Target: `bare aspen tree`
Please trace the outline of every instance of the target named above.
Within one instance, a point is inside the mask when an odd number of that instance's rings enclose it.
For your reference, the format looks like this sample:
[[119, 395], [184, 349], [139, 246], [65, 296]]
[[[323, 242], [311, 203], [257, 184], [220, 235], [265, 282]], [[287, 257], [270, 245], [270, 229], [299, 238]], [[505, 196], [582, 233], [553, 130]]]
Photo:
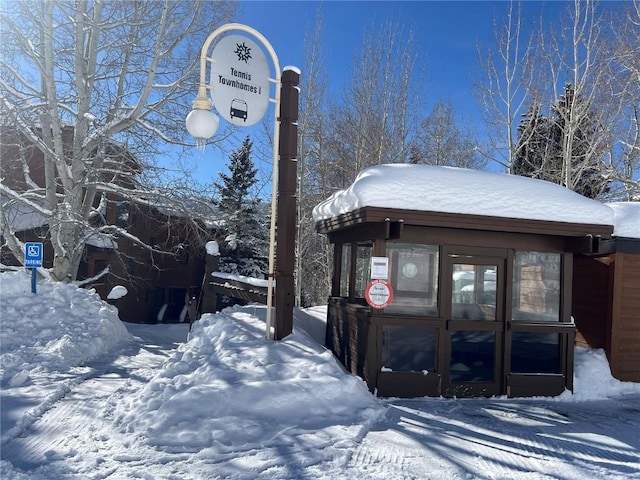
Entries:
[[614, 177], [614, 185], [619, 185], [620, 189], [612, 189], [611, 199], [640, 201], [640, 40], [640, 0], [635, 0], [626, 4], [621, 18], [614, 16], [611, 20], [611, 28], [614, 34], [612, 41], [609, 45], [609, 55], [613, 58], [610, 83], [615, 90], [621, 106], [619, 117], [613, 126], [614, 130], [613, 135], [614, 140], [610, 146], [609, 160]]
[[[596, 3], [590, 0], [583, 1], [575, 0], [568, 15], [563, 18], [560, 32], [551, 29], [549, 33], [541, 32], [539, 38], [543, 48], [539, 50], [546, 60], [546, 68], [539, 64], [539, 71], [545, 73], [555, 101], [561, 99], [562, 106], [558, 111], [562, 125], [562, 184], [575, 191], [583, 175], [603, 154], [609, 141], [605, 127], [610, 123], [617, 113], [618, 106], [606, 85], [608, 78], [610, 57], [606, 55], [605, 28], [602, 16], [596, 7]], [[587, 121], [595, 125], [600, 131], [591, 135], [588, 144], [583, 142], [580, 158], [574, 158], [575, 144], [582, 133], [580, 129]]]
[[522, 7], [519, 2], [516, 7], [513, 2], [509, 2], [504, 23], [495, 22], [494, 33], [496, 43], [495, 50], [479, 50], [479, 59], [484, 75], [483, 82], [474, 85], [476, 94], [483, 107], [484, 116], [487, 126], [489, 144], [485, 156], [503, 166], [507, 173], [511, 173], [512, 163], [518, 147], [516, 132], [518, 123], [535, 95], [530, 78], [531, 73], [530, 60], [533, 50], [532, 37], [523, 38], [521, 13]]
[[355, 56], [352, 81], [344, 90], [342, 98], [332, 106], [330, 121], [331, 136], [329, 140], [333, 155], [334, 187], [343, 187], [352, 181], [360, 170], [368, 166], [386, 163], [397, 163], [408, 161], [410, 141], [415, 131], [422, 106], [418, 87], [421, 73], [416, 66], [411, 31], [404, 35], [401, 27], [390, 22], [383, 28], [371, 28], [365, 33], [360, 51]]
[[533, 64], [539, 75], [533, 82], [545, 87], [538, 89], [551, 107], [549, 129], [556, 133], [546, 151], [561, 161], [553, 159], [543, 162], [554, 165], [554, 171], [544, 172], [549, 179], [588, 196], [604, 199], [631, 198], [638, 182], [633, 177], [637, 122], [638, 82], [633, 77], [633, 65], [638, 53], [638, 26], [633, 24], [634, 8], [628, 9], [623, 15], [622, 4], [575, 1], [570, 7], [560, 23], [554, 22], [540, 30], [538, 56]]
[[478, 143], [470, 129], [458, 125], [451, 102], [439, 101], [425, 119], [421, 122], [419, 130], [414, 141], [414, 146], [409, 161], [413, 163], [423, 163], [433, 165], [455, 166], [465, 168], [483, 169], [486, 165], [486, 160], [478, 155]]
[[350, 184], [360, 170], [370, 165], [405, 162], [409, 157], [409, 146], [415, 133], [421, 108], [419, 92], [420, 78], [416, 75], [411, 35], [403, 36], [399, 27], [390, 23], [383, 29], [368, 28], [352, 65], [353, 79], [340, 96], [329, 97], [326, 88], [326, 76], [321, 51], [321, 27], [319, 21], [311, 41], [306, 43], [305, 82], [302, 87], [299, 133], [299, 187], [300, 197], [298, 249], [299, 260], [297, 301], [303, 304], [324, 303], [330, 292], [331, 281], [332, 249], [325, 236], [316, 234], [312, 216], [313, 207], [336, 191]]
[[332, 192], [328, 189], [327, 161], [325, 151], [326, 106], [327, 102], [327, 79], [321, 38], [323, 21], [321, 11], [317, 14], [315, 27], [305, 39], [305, 57], [298, 131], [299, 136], [298, 179], [298, 209], [295, 299], [297, 305], [304, 306], [324, 303], [330, 290], [332, 257], [332, 250], [325, 235], [321, 235], [316, 232], [312, 212], [315, 205], [328, 197]]
[[[2, 6], [3, 39], [0, 58], [0, 113], [3, 125], [12, 127], [29, 148], [37, 148], [44, 156], [44, 185], [36, 185], [24, 164], [19, 166], [26, 189], [14, 190], [3, 180], [1, 191], [11, 204], [29, 206], [45, 218], [54, 254], [52, 277], [62, 281], [74, 281], [87, 239], [97, 233], [117, 238], [128, 233], [113, 223], [90, 223], [90, 217], [100, 214], [99, 205], [110, 195], [142, 203], [154, 203], [174, 211], [193, 211], [180, 202], [172, 202], [172, 195], [142, 188], [138, 181], [145, 164], [169, 142], [179, 145], [185, 141], [184, 119], [191, 106], [197, 81], [195, 70], [200, 49], [213, 24], [225, 23], [235, 7], [227, 2], [168, 1], [84, 1], [72, 2], [51, 0], [44, 2], [15, 1]], [[14, 235], [9, 224], [1, 226], [3, 238]]]
[[[542, 22], [536, 34], [523, 42], [519, 17], [514, 15], [514, 4], [509, 4], [504, 34], [496, 36], [499, 55], [482, 55], [486, 79], [477, 90], [484, 104], [490, 135], [490, 148], [494, 156], [510, 173], [514, 173], [514, 160], [518, 173], [553, 181], [595, 198], [617, 198], [622, 186], [628, 199], [637, 188], [637, 180], [633, 180], [637, 138], [638, 80], [633, 78], [634, 63], [638, 57], [638, 25], [632, 20], [638, 16], [635, 2], [626, 6], [626, 18], [620, 15], [624, 4], [575, 1], [570, 3], [564, 15], [553, 17], [547, 25]], [[535, 38], [535, 50], [532, 46], [531, 38]]]

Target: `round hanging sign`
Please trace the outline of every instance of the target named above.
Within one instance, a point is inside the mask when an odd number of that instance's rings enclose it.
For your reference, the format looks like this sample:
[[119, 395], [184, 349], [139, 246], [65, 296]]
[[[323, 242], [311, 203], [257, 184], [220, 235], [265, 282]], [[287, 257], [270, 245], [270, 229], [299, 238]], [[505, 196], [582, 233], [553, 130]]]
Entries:
[[388, 281], [381, 279], [374, 279], [368, 283], [365, 289], [365, 299], [370, 306], [375, 309], [382, 309], [388, 306], [393, 301], [393, 290]]
[[232, 124], [238, 126], [252, 126], [261, 120], [266, 112], [269, 102], [269, 65], [262, 49], [249, 38], [239, 35], [229, 35], [220, 40], [212, 51], [211, 58], [211, 73], [210, 84], [212, 88], [212, 98], [215, 108], [223, 118]]

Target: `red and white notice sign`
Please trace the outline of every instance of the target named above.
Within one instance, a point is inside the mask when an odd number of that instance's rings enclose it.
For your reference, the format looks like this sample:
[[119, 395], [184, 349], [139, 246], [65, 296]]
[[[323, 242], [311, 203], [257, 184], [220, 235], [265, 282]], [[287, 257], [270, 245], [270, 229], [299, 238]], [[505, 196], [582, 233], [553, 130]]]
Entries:
[[393, 289], [387, 280], [379, 279], [372, 279], [367, 285], [365, 289], [365, 299], [370, 306], [375, 309], [382, 309], [388, 306], [393, 301]]

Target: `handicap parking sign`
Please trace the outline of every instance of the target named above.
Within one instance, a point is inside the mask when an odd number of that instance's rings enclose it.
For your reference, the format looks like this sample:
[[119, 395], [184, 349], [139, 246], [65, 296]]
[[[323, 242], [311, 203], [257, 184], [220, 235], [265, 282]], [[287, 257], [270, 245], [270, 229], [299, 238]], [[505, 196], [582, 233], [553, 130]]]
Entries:
[[25, 245], [25, 262], [24, 266], [28, 268], [41, 268], [43, 261], [43, 243], [37, 242], [27, 242]]

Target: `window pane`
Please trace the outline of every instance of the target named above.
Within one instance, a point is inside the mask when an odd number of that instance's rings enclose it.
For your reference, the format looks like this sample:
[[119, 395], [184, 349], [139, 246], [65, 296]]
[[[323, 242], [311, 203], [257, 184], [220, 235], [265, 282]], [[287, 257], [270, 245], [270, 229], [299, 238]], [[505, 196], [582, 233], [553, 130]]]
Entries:
[[130, 224], [129, 203], [125, 201], [117, 201], [116, 204], [116, 226], [123, 228], [129, 228]]
[[382, 371], [411, 371], [427, 373], [435, 373], [436, 343], [436, 328], [405, 326], [385, 326], [383, 330], [382, 359]]
[[364, 298], [364, 291], [370, 279], [370, 267], [372, 250], [372, 246], [368, 245], [358, 245], [356, 249], [356, 265], [355, 288], [355, 297]]
[[560, 335], [555, 333], [513, 332], [512, 337], [512, 360], [511, 371], [514, 373], [561, 373], [560, 364]]
[[493, 265], [454, 264], [452, 276], [452, 318], [462, 320], [488, 320], [492, 321], [496, 319], [496, 294], [497, 266]]
[[514, 262], [513, 307], [512, 316], [513, 320], [554, 322], [559, 321], [561, 255], [556, 253], [524, 252], [516, 252]]
[[409, 314], [432, 315], [437, 315], [438, 256], [438, 246], [417, 244], [387, 243], [387, 254], [389, 261], [390, 281], [394, 290], [394, 299], [390, 306], [385, 308], [385, 312]]
[[340, 297], [349, 297], [349, 284], [350, 274], [351, 252], [351, 244], [342, 244], [341, 266], [340, 287]]
[[494, 373], [495, 363], [495, 332], [485, 331], [456, 331], [451, 333], [451, 347], [450, 382], [463, 382], [480, 381], [493, 382], [495, 377]]

